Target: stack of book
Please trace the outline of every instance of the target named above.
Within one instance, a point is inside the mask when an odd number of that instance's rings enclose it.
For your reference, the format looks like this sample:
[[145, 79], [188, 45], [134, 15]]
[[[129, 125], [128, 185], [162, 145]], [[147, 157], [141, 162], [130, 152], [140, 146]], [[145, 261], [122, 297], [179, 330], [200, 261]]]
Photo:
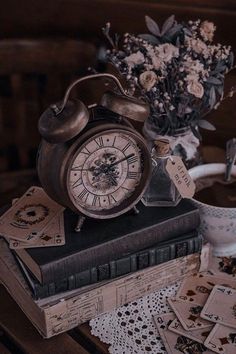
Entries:
[[172, 283], [198, 271], [200, 266], [200, 256], [202, 248], [202, 239], [198, 232], [199, 221], [199, 210], [187, 200], [182, 200], [176, 208], [145, 207], [140, 203], [139, 207], [140, 213], [136, 215], [129, 213], [112, 220], [86, 220], [81, 233], [76, 233], [73, 229], [77, 216], [68, 210], [64, 211], [64, 217], [66, 241], [65, 245], [57, 247], [18, 249], [12, 252], [4, 240], [0, 239], [0, 259], [1, 275], [0, 280], [28, 317], [44, 337], [49, 337], [68, 330], [102, 313], [113, 309]]

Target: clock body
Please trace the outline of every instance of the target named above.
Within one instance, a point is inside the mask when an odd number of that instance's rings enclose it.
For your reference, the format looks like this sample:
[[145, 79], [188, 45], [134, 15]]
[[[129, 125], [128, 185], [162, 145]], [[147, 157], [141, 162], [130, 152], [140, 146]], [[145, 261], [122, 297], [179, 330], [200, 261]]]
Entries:
[[78, 135], [69, 141], [61, 143], [55, 144], [50, 143], [43, 139], [39, 148], [37, 166], [39, 178], [44, 189], [52, 199], [78, 213], [87, 216], [100, 219], [105, 219], [118, 216], [126, 212], [136, 205], [141, 198], [149, 182], [151, 174], [151, 161], [149, 152], [144, 139], [134, 128], [125, 124], [110, 123], [106, 120], [101, 120], [97, 122], [88, 123], [85, 129]]

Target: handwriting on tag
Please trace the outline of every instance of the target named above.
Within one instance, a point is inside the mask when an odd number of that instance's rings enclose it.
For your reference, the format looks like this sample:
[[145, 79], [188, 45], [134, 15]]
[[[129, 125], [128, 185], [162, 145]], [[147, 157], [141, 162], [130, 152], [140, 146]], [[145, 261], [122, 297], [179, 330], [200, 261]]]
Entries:
[[166, 165], [166, 169], [171, 179], [175, 185], [180, 194], [183, 198], [192, 198], [195, 192], [195, 184], [191, 178], [182, 160], [179, 156], [171, 156], [168, 160]]

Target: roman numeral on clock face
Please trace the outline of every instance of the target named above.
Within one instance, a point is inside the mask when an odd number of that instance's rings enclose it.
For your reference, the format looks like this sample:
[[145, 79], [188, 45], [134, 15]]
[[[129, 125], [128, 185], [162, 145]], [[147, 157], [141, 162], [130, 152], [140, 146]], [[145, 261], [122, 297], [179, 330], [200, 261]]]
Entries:
[[77, 187], [83, 183], [82, 178], [80, 178], [76, 180], [72, 185], [72, 187], [73, 189]]
[[78, 198], [83, 199], [84, 197], [86, 201], [87, 200], [89, 193], [86, 189], [83, 189], [78, 196]]
[[99, 137], [95, 139], [94, 140], [98, 146], [99, 148], [104, 147], [104, 144], [103, 137]]
[[134, 163], [138, 161], [138, 157], [136, 156], [132, 156], [127, 159], [128, 164], [130, 164]]
[[136, 179], [138, 175], [138, 172], [128, 171], [127, 176], [127, 178], [132, 179]]
[[91, 153], [86, 146], [85, 146], [81, 152], [82, 153], [86, 155], [90, 155]]
[[128, 143], [122, 148], [122, 152], [124, 153], [131, 145], [132, 144]]
[[101, 206], [100, 197], [95, 195], [94, 196], [92, 202], [92, 206], [97, 206], [95, 205]]
[[116, 203], [117, 201], [113, 195], [111, 194], [109, 195], [108, 196], [108, 200], [109, 204]]

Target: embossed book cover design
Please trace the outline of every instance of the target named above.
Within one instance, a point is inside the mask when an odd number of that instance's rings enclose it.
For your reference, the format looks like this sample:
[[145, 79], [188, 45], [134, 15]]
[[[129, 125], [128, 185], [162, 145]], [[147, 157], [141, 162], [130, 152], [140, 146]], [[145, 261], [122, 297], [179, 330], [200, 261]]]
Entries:
[[126, 214], [111, 220], [105, 220], [99, 221], [91, 219], [86, 220], [81, 233], [77, 233], [73, 230], [76, 223], [77, 216], [68, 210], [65, 211], [65, 221], [66, 245], [59, 247], [55, 247], [48, 249], [24, 249], [16, 251], [17, 255], [41, 283], [55, 282], [55, 281], [97, 266], [116, 260], [120, 258], [153, 246], [162, 241], [166, 241], [196, 229], [199, 225], [199, 214], [198, 209], [191, 204], [188, 200], [182, 200], [180, 204], [175, 208], [163, 208], [157, 207], [147, 208], [140, 203], [138, 206], [140, 212], [138, 216], [131, 213]]

